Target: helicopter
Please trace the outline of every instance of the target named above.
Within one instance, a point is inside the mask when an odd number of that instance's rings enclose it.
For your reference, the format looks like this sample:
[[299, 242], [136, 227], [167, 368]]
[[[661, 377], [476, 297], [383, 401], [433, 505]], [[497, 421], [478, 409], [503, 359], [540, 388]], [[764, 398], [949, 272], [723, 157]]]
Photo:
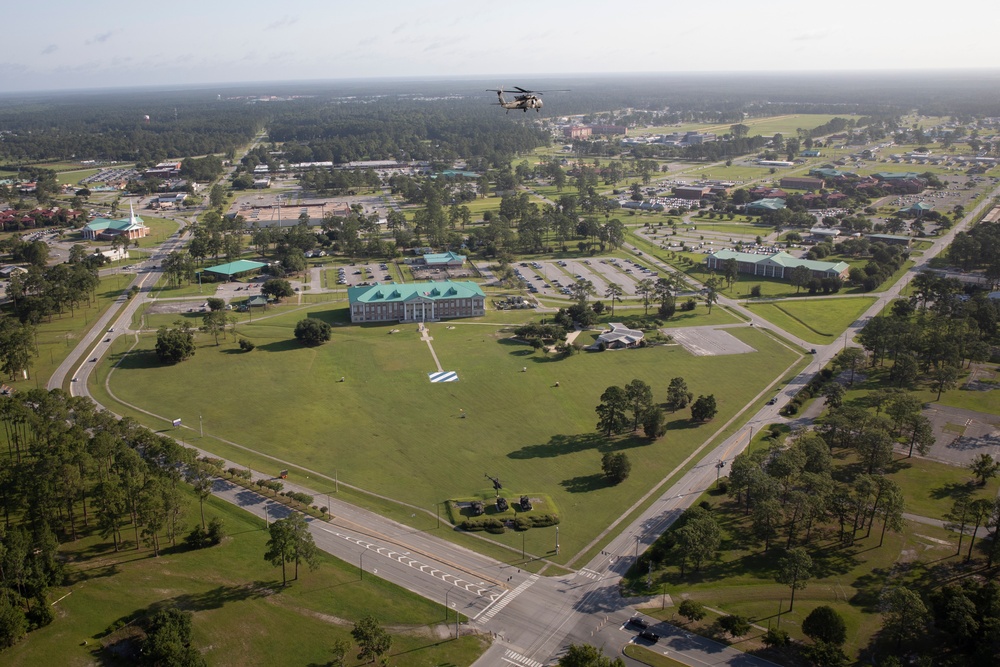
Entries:
[[505, 91], [502, 87], [497, 89], [487, 89], [488, 92], [496, 92], [498, 96], [498, 105], [506, 109], [509, 114], [509, 110], [521, 110], [525, 112], [529, 109], [535, 109], [538, 113], [543, 106], [543, 102], [539, 97], [545, 92], [569, 92], [568, 90], [546, 91], [534, 91], [528, 90], [515, 86], [511, 92], [517, 91], [512, 101], [507, 101], [503, 96]]

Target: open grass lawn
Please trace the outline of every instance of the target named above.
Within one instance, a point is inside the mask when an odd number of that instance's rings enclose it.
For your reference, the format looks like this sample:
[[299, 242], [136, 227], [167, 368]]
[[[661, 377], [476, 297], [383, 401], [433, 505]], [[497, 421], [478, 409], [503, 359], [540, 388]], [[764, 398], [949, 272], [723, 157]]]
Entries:
[[770, 303], [747, 303], [746, 307], [780, 328], [808, 342], [825, 345], [835, 342], [838, 336], [866, 310], [875, 302], [874, 297], [858, 297], [856, 298], [827, 298], [811, 300], [799, 300]]
[[[56, 176], [57, 181], [60, 185], [67, 184], [75, 184], [79, 185], [83, 179], [96, 174], [101, 170], [98, 169], [76, 169], [72, 170], [59, 172]], [[80, 185], [81, 188], [86, 186]]]
[[[848, 638], [844, 650], [850, 657], [867, 647], [881, 626], [877, 602], [887, 583], [912, 586], [925, 592], [951, 577], [960, 559], [955, 557], [957, 542], [955, 536], [937, 527], [907, 521], [901, 534], [886, 533], [883, 545], [879, 546], [881, 525], [877, 520], [868, 538], [866, 528], [858, 532], [858, 538], [852, 546], [840, 545], [835, 524], [824, 526], [807, 548], [813, 561], [812, 577], [804, 589], [796, 591], [793, 612], [788, 612], [790, 588], [774, 581], [777, 560], [786, 540], [784, 534], [775, 540], [767, 553], [749, 537], [750, 518], [727, 497], [708, 493], [702, 497], [711, 505], [724, 534], [718, 561], [703, 565], [699, 573], [690, 568], [682, 577], [672, 554], [667, 556], [663, 570], [653, 572], [653, 594], [664, 589], [671, 594], [675, 605], [686, 597], [723, 612], [745, 615], [761, 628], [774, 627], [781, 609], [780, 627], [798, 639], [806, 639], [800, 629], [803, 619], [817, 606], [830, 605], [846, 620]], [[676, 606], [661, 610], [656, 598], [645, 612], [661, 619], [679, 621]], [[743, 650], [759, 648], [762, 630], [755, 627], [747, 637], [733, 644]], [[710, 627], [719, 615], [710, 613], [701, 623], [686, 627], [702, 634], [711, 634]], [[639, 577], [645, 585], [645, 568]]]
[[[5, 666], [116, 664], [100, 652], [100, 639], [114, 622], [148, 610], [176, 607], [193, 613], [194, 642], [210, 665], [290, 665], [327, 664], [331, 644], [340, 637], [351, 641], [353, 622], [371, 613], [394, 635], [389, 657], [390, 664], [424, 667], [471, 664], [486, 646], [484, 641], [472, 635], [449, 641], [442, 606], [368, 574], [361, 580], [356, 566], [321, 554], [320, 567], [314, 571], [302, 566], [299, 580], [281, 590], [281, 571], [263, 560], [268, 535], [259, 519], [212, 497], [206, 503], [206, 518], [222, 517], [228, 536], [221, 545], [201, 550], [168, 549], [156, 559], [150, 549], [129, 548], [116, 554], [111, 544], [93, 534], [63, 546], [70, 574], [68, 585], [51, 591], [56, 619], [3, 653]], [[199, 520], [198, 501], [187, 491], [188, 508], [182, 523], [185, 535]], [[358, 665], [355, 647], [347, 664]]]
[[[192, 360], [162, 368], [151, 351], [155, 337], [143, 337], [135, 353], [123, 358], [110, 380], [111, 391], [122, 400], [191, 424], [202, 413], [206, 432], [296, 463], [345, 482], [432, 510], [438, 501], [493, 493], [484, 471], [500, 477], [512, 497], [522, 493], [548, 494], [561, 511], [561, 558], [573, 555], [797, 358], [766, 335], [749, 328], [731, 331], [760, 352], [731, 357], [693, 357], [677, 346], [598, 354], [581, 354], [563, 359], [543, 355], [513, 341], [492, 322], [498, 315], [491, 313], [481, 320], [430, 324], [433, 345], [443, 369], [458, 371], [457, 383], [431, 384], [426, 374], [437, 369], [414, 324], [335, 326], [332, 342], [317, 348], [302, 348], [290, 335], [296, 321], [308, 315], [338, 324], [346, 321], [346, 309], [320, 305], [239, 326], [239, 332], [257, 344], [256, 351], [240, 355], [231, 341], [218, 347], [203, 335]], [[713, 424], [690, 426], [687, 412], [671, 415], [668, 435], [653, 444], [643, 438], [606, 439], [595, 431], [595, 407], [604, 388], [640, 378], [652, 385], [655, 399], [663, 401], [668, 379], [682, 375], [695, 395], [714, 393], [721, 409]], [[617, 487], [608, 486], [600, 471], [600, 456], [608, 450], [626, 450], [632, 461], [632, 477]], [[250, 457], [246, 451], [222, 448], [219, 452], [242, 462]], [[508, 534], [499, 538], [520, 547], [520, 537]], [[259, 459], [248, 462], [274, 468], [275, 462]], [[141, 420], [149, 418], [121, 407]]]
[[694, 226], [694, 232], [686, 232], [690, 234], [695, 232], [704, 233], [722, 234], [754, 238], [758, 236], [765, 237], [775, 232], [774, 227], [766, 225], [741, 223], [734, 221], [723, 220], [719, 218], [713, 220], [699, 217], [690, 219], [690, 225], [683, 225], [685, 231]]

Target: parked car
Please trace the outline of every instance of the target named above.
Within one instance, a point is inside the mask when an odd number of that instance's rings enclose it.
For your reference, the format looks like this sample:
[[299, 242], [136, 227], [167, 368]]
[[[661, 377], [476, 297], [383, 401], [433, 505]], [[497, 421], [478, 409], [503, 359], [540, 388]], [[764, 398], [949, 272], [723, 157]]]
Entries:
[[650, 630], [644, 630], [639, 633], [639, 637], [652, 643], [657, 643], [660, 637], [658, 634]]
[[644, 630], [649, 628], [649, 623], [640, 617], [630, 617], [626, 623], [628, 625], [636, 627]]

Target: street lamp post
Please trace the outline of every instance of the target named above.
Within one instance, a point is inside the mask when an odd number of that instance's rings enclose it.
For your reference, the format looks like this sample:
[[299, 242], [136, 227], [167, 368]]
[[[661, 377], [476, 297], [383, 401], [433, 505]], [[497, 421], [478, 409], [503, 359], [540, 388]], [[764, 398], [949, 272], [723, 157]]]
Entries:
[[641, 536], [637, 535], [635, 537], [635, 557], [638, 562], [638, 553], [640, 537]]
[[555, 545], [556, 555], [559, 555], [559, 527], [557, 524], [556, 529], [556, 540]]
[[268, 526], [268, 508], [266, 504], [264, 506], [265, 530]]
[[203, 425], [203, 418], [201, 414], [199, 414], [199, 415], [200, 437], [203, 438], [204, 436]]
[[363, 572], [364, 574], [363, 565], [363, 557], [365, 553], [365, 550], [363, 550], [360, 555], [359, 560], [360, 579], [363, 580]]

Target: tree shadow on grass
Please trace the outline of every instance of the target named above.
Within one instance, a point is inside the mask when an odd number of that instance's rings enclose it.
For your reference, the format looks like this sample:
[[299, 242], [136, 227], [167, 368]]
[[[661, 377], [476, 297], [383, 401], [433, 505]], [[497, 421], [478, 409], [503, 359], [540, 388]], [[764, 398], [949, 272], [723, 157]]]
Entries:
[[307, 312], [306, 316], [307, 318], [316, 319], [332, 325], [336, 324], [339, 325], [343, 323], [344, 319], [343, 315], [347, 312], [347, 309], [331, 309], [314, 312]]
[[687, 418], [679, 418], [671, 420], [666, 423], [666, 431], [688, 430], [703, 425], [703, 423], [697, 422]]
[[563, 455], [576, 453], [590, 449], [597, 450], [608, 443], [602, 434], [590, 433], [589, 434], [555, 435], [546, 443], [525, 446], [518, 450], [513, 451], [507, 454], [508, 458], [517, 459], [550, 458]]
[[887, 568], [876, 568], [869, 573], [862, 575], [855, 580], [852, 585], [857, 592], [848, 600], [851, 605], [861, 608], [866, 613], [875, 613], [879, 611], [880, 597], [886, 589], [886, 583], [891, 573]]
[[930, 494], [932, 498], [938, 500], [947, 499], [956, 500], [971, 493], [977, 488], [973, 482], [952, 482], [932, 488]]
[[284, 352], [293, 350], [302, 349], [303, 345], [294, 339], [289, 339], [287, 340], [277, 341], [256, 346], [256, 349], [268, 352]]
[[613, 486], [613, 483], [605, 475], [598, 473], [588, 475], [583, 475], [561, 481], [560, 484], [568, 493], [584, 493], [601, 489]]
[[121, 371], [134, 370], [145, 370], [153, 368], [159, 368], [168, 365], [161, 361], [153, 351], [131, 351], [133, 352], [114, 354], [110, 355], [110, 359], [116, 366], [117, 370]]

